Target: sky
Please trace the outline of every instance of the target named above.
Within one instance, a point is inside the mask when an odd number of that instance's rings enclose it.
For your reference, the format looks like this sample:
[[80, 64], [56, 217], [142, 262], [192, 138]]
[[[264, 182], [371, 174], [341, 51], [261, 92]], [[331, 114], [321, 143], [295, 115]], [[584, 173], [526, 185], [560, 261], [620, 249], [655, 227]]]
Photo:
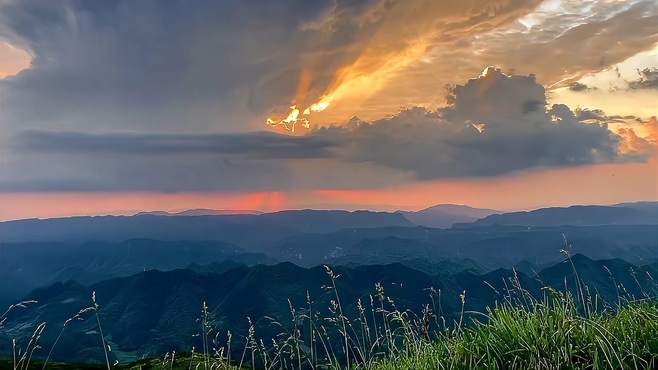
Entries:
[[461, 0], [457, 1], [403, 0], [160, 1], [0, 0], [0, 220], [88, 214], [125, 214], [147, 210], [182, 210], [192, 208], [279, 210], [293, 208], [420, 209], [440, 202], [509, 210], [576, 204], [599, 204], [658, 199], [658, 3], [652, 0]]

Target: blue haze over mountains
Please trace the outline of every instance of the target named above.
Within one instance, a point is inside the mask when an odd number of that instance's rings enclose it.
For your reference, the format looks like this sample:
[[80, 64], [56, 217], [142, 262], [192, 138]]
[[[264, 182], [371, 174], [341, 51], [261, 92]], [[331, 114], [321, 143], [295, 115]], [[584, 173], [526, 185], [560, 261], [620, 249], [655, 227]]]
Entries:
[[[497, 287], [504, 278], [517, 274], [528, 290], [537, 294], [542, 285], [558, 287], [571, 277], [561, 249], [568, 249], [588, 280], [608, 299], [613, 295], [606, 269], [614, 270], [617, 280], [626, 281], [633, 294], [640, 294], [649, 275], [655, 276], [658, 251], [658, 202], [641, 202], [607, 206], [575, 206], [506, 213], [453, 205], [440, 205], [416, 212], [396, 212], [297, 210], [276, 212], [195, 210], [181, 213], [147, 212], [132, 216], [98, 216], [0, 222], [0, 305], [7, 306], [22, 299], [38, 299], [38, 305], [8, 318], [7, 327], [12, 336], [30, 335], [21, 331], [23, 320], [62, 322], [89, 302], [90, 291], [96, 291], [108, 322], [107, 329], [116, 347], [115, 353], [123, 362], [136, 353], [154, 355], [176, 348], [185, 351], [201, 302], [206, 300], [224, 327], [240, 332], [245, 316], [256, 317], [286, 315], [288, 298], [302, 305], [306, 289], [320, 302], [328, 300], [319, 287], [327, 283], [323, 263], [341, 271], [344, 300], [349, 303], [371, 294], [375, 283], [382, 282], [400, 305], [415, 309], [428, 302], [426, 289], [431, 286], [445, 289], [447, 313], [457, 309], [456, 296], [463, 290], [469, 291], [469, 309], [478, 310], [496, 301], [496, 296], [485, 282]], [[101, 358], [88, 349], [88, 339], [80, 333], [72, 333], [58, 357], [69, 360], [96, 361]], [[630, 270], [642, 275], [640, 285], [633, 287]], [[0, 338], [0, 350], [6, 352], [6, 338]], [[267, 333], [267, 326], [259, 320], [259, 331]]]

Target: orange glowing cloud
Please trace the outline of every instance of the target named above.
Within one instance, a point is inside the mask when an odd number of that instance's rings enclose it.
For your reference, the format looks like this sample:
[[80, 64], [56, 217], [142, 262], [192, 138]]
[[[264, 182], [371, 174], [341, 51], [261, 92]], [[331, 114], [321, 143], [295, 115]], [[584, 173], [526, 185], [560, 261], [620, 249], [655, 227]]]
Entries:
[[[310, 126], [310, 114], [319, 113], [312, 121], [321, 124], [331, 124], [344, 121], [356, 114], [367, 120], [379, 118], [393, 112], [385, 112], [377, 109], [371, 112], [364, 112], [362, 108], [371, 98], [385, 89], [394, 78], [405, 78], [405, 70], [414, 64], [421, 62], [430, 49], [445, 47], [458, 38], [479, 35], [513, 21], [530, 12], [540, 3], [536, 0], [531, 0], [512, 4], [506, 1], [491, 1], [477, 0], [471, 4], [444, 2], [425, 2], [421, 5], [417, 1], [380, 2], [363, 13], [346, 12], [338, 6], [333, 11], [303, 25], [301, 29], [310, 30], [320, 36], [318, 41], [331, 40], [340, 24], [347, 22], [354, 27], [354, 34], [349, 38], [351, 42], [329, 52], [336, 53], [344, 52], [348, 55], [338, 63], [326, 63], [326, 52], [299, 56], [303, 67], [300, 73], [297, 92], [290, 105], [295, 106], [285, 114], [267, 119], [266, 124], [293, 131], [295, 122]], [[393, 109], [399, 109], [399, 103]]]
[[655, 155], [658, 151], [658, 121], [655, 116], [651, 118], [640, 125], [636, 124], [622, 124], [617, 127], [615, 131], [621, 138], [620, 146], [619, 149], [621, 153], [634, 155], [649, 156]]
[[15, 75], [21, 71], [30, 67], [31, 61], [31, 57], [29, 53], [10, 44], [5, 42], [0, 42], [0, 79]]
[[286, 116], [282, 118], [277, 118], [273, 116], [267, 118], [265, 122], [267, 126], [283, 129], [292, 133], [296, 131], [297, 124], [300, 124], [304, 129], [309, 129], [311, 124], [309, 118], [312, 113], [324, 111], [330, 104], [329, 98], [324, 98], [301, 109], [298, 105], [303, 105], [305, 102], [312, 83], [312, 74], [308, 69], [304, 69], [301, 74], [299, 80], [296, 94], [292, 104]]

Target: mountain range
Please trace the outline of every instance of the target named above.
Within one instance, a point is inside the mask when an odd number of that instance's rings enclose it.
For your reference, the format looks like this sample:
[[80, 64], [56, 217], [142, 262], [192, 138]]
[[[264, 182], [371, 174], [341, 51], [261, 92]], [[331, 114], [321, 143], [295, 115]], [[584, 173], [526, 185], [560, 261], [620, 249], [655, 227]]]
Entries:
[[85, 285], [113, 277], [124, 276], [151, 269], [169, 270], [197, 263], [221, 262], [229, 259], [243, 264], [272, 263], [277, 261], [259, 253], [246, 252], [237, 246], [219, 241], [196, 241], [174, 242], [139, 239], [133, 239], [116, 243], [91, 241], [83, 243], [0, 243], [0, 250], [0, 296], [0, 306], [7, 306], [34, 288], [55, 282], [73, 279]]
[[[209, 306], [213, 326], [233, 332], [238, 342], [246, 335], [246, 316], [252, 318], [259, 336], [266, 338], [278, 334], [269, 319], [290, 323], [290, 308], [301, 310], [310, 302], [325, 318], [334, 295], [326, 289], [330, 282], [324, 265], [333, 266], [345, 312], [355, 314], [357, 300], [369, 305], [378, 283], [391, 299], [387, 304], [420, 312], [425, 304], [439, 300], [442, 314], [451, 320], [461, 309], [459, 294], [466, 292], [465, 311], [480, 311], [510, 296], [510, 287], [519, 284], [531, 295], [541, 297], [544, 287], [572, 290], [584, 283], [604, 301], [613, 304], [622, 295], [640, 297], [655, 288], [654, 276], [658, 276], [658, 202], [641, 202], [604, 206], [579, 206], [546, 208], [523, 212], [501, 212], [458, 205], [440, 205], [415, 212], [386, 212], [326, 210], [293, 210], [276, 212], [193, 210], [176, 213], [153, 212], [127, 216], [100, 216], [0, 221], [0, 305], [6, 306], [24, 299], [38, 301], [23, 309], [12, 311], [6, 318], [0, 338], [0, 353], [9, 353], [11, 343], [7, 338], [29, 339], [32, 329], [41, 322], [49, 323], [42, 340], [52, 341], [63, 323], [81, 309], [90, 305], [93, 291], [101, 308], [99, 315], [115, 358], [122, 361], [198, 347], [199, 317], [203, 301]], [[95, 320], [74, 321], [63, 336], [54, 357], [71, 361], [99, 361], [102, 357]], [[565, 252], [574, 256], [565, 261]], [[574, 268], [581, 280], [575, 281]], [[428, 296], [430, 291], [442, 297]]]
[[[315, 310], [325, 317], [331, 316], [328, 310], [335, 293], [325, 288], [331, 281], [324, 267], [303, 268], [290, 263], [248, 266], [230, 263], [169, 271], [149, 270], [125, 277], [109, 279], [88, 285], [73, 281], [59, 282], [33, 291], [24, 298], [38, 302], [11, 314], [5, 324], [5, 331], [11, 337], [27, 339], [36, 323], [47, 322], [49, 327], [43, 334], [42, 343], [51, 343], [63, 323], [81, 309], [90, 305], [93, 291], [100, 306], [100, 317], [114, 357], [122, 362], [172, 351], [189, 351], [193, 345], [198, 345], [199, 319], [204, 301], [209, 307], [213, 325], [224, 335], [229, 329], [236, 339], [236, 349], [247, 328], [247, 317], [252, 318], [258, 337], [267, 340], [282, 330], [271, 322], [288, 323], [291, 306], [302, 311], [310, 299]], [[484, 308], [506, 299], [517, 284], [534, 296], [541, 297], [542, 287], [576, 289], [575, 270], [588, 291], [599, 293], [600, 304], [615, 304], [619, 295], [641, 297], [657, 287], [650, 277], [658, 274], [658, 264], [635, 266], [619, 259], [596, 261], [581, 255], [577, 255], [531, 275], [501, 268], [481, 275], [466, 271], [440, 275], [425, 273], [398, 263], [352, 267], [334, 266], [337, 287], [347, 315], [354, 317], [358, 299], [368, 308], [375, 291], [375, 284], [379, 284], [397, 308], [420, 312], [424, 304], [433, 302], [448, 320], [457, 316], [461, 309], [459, 294], [465, 292], [465, 310], [482, 312]], [[103, 356], [98, 344], [96, 321], [88, 319], [71, 323], [53, 356], [69, 361], [98, 362]], [[9, 343], [0, 339], [0, 351], [7, 352]]]
[[104, 241], [120, 241], [137, 238], [142, 238], [175, 241], [176, 240], [226, 240], [237, 244], [246, 243], [255, 244], [300, 233], [311, 232], [333, 232], [341, 229], [398, 226], [409, 227], [416, 226], [398, 213], [362, 211], [318, 210], [300, 210], [298, 211], [283, 211], [258, 215], [244, 214], [235, 215], [179, 216], [140, 215], [132, 216], [90, 216], [44, 219], [30, 219], [0, 222], [0, 240], [4, 242], [37, 242], [41, 241], [56, 242], [87, 241], [91, 240]]
[[628, 203], [611, 206], [577, 206], [544, 208], [531, 211], [496, 214], [492, 214], [466, 225], [459, 225], [469, 227], [475, 226], [498, 225], [550, 226], [560, 226], [567, 225], [580, 226], [603, 225], [623, 225], [658, 224], [658, 202], [639, 202], [637, 203]]
[[[106, 279], [132, 274], [149, 269], [170, 270], [196, 264], [220, 263], [229, 260], [248, 265], [289, 261], [304, 267], [333, 264], [355, 267], [364, 265], [398, 263], [431, 274], [442, 274], [462, 271], [481, 272], [513, 267], [526, 272], [536, 271], [562, 259], [561, 248], [597, 259], [622, 258], [634, 264], [645, 264], [658, 259], [658, 219], [652, 216], [658, 207], [657, 201], [632, 204], [541, 209], [529, 212], [490, 215], [470, 223], [462, 223], [450, 228], [434, 228], [413, 224], [405, 213], [303, 210], [258, 214], [195, 216], [166, 216], [150, 215], [77, 217], [41, 220], [37, 219], [0, 222], [0, 280], [0, 305], [8, 305], [37, 287], [73, 278], [84, 284], [91, 284]], [[492, 210], [474, 210], [468, 207], [443, 205], [421, 211], [424, 217], [438, 210], [471, 215]]]

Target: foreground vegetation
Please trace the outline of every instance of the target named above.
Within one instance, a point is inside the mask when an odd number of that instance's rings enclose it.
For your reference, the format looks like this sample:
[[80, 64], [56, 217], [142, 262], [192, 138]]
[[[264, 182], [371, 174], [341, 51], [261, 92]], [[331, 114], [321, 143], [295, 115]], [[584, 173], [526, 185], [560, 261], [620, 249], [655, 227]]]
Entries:
[[[518, 279], [509, 278], [498, 304], [482, 313], [465, 311], [466, 291], [460, 295], [462, 311], [449, 318], [442, 314], [440, 291], [429, 290], [430, 302], [418, 313], [397, 308], [393, 299], [387, 297], [381, 285], [377, 285], [374, 292], [366, 302], [357, 301], [355, 312], [344, 312], [336, 282], [340, 277], [327, 267], [328, 280], [327, 291], [334, 297], [327, 311], [318, 310], [309, 296], [306, 307], [295, 307], [290, 302], [290, 317], [284, 322], [269, 318], [273, 325], [280, 328], [279, 335], [271, 339], [260, 338], [248, 317], [249, 330], [243, 338], [233, 338], [233, 334], [217, 328], [206, 304], [202, 308], [197, 339], [198, 346], [187, 353], [170, 352], [158, 359], [147, 359], [128, 364], [121, 364], [112, 356], [111, 349], [102, 333], [102, 312], [92, 295], [92, 305], [76, 314], [61, 328], [60, 337], [69, 322], [90, 318], [96, 320], [105, 358], [101, 368], [134, 369], [344, 369], [588, 369], [649, 369], [658, 367], [658, 303], [654, 284], [651, 291], [641, 287], [642, 297], [628, 296], [623, 285], [619, 283], [616, 302], [605, 302], [580, 279], [574, 266], [571, 288], [563, 291], [545, 287], [540, 298], [523, 289]], [[23, 350], [16, 348], [12, 358], [0, 363], [0, 368], [24, 369], [41, 368], [67, 369], [81, 366], [32, 361], [33, 353], [40, 350], [39, 340], [46, 324], [40, 324]], [[52, 353], [56, 340], [45, 353]]]
[[580, 314], [569, 297], [549, 304], [537, 304], [529, 309], [507, 305], [488, 312], [485, 322], [446, 334], [436, 341], [411, 341], [406, 344], [405, 349], [374, 364], [373, 369], [474, 369], [478, 368], [497, 369], [623, 369], [649, 369], [658, 367], [658, 307], [655, 301], [637, 302], [626, 305], [615, 314], [605, 313], [586, 317]]
[[[646, 300], [629, 303], [615, 313], [599, 313], [586, 317], [578, 310], [573, 299], [563, 294], [560, 299], [540, 303], [536, 302], [530, 307], [505, 305], [491, 310], [483, 317], [484, 321], [440, 333], [439, 338], [429, 340], [409, 333], [398, 350], [378, 358], [368, 363], [358, 363], [355, 358], [350, 367], [368, 369], [473, 369], [479, 368], [496, 369], [623, 369], [649, 369], [658, 367], [658, 305], [656, 301]], [[202, 353], [172, 354], [160, 359], [144, 360], [127, 365], [116, 365], [117, 369], [170, 369], [239, 368], [236, 363], [229, 365], [223, 356], [206, 356]], [[56, 369], [101, 369], [107, 366], [51, 364], [47, 368]], [[281, 362], [269, 365], [274, 368], [298, 368], [299, 363]], [[43, 362], [36, 362], [22, 368], [37, 369], [43, 368]], [[12, 368], [11, 359], [0, 363], [0, 368]], [[312, 367], [306, 359], [301, 365], [302, 369]], [[253, 368], [244, 363], [241, 368]], [[331, 367], [329, 363], [317, 367]]]

